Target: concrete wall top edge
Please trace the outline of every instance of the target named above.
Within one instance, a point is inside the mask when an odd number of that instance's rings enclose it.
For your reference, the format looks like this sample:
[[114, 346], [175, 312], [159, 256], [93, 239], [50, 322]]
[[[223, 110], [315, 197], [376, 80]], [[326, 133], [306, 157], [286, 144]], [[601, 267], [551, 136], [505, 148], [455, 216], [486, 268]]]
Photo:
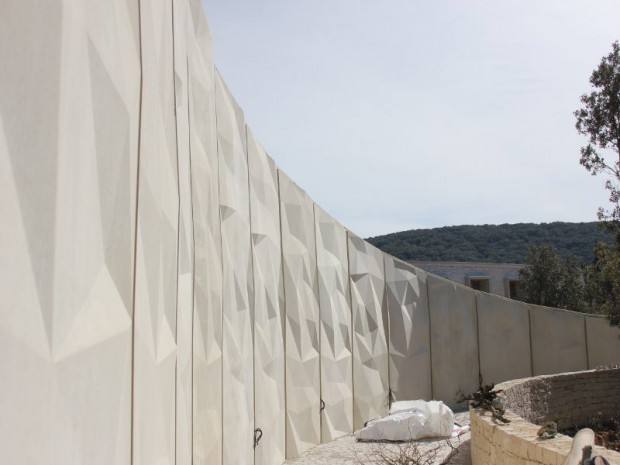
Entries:
[[313, 201], [314, 207], [322, 217], [327, 218], [345, 231], [345, 235], [348, 231], [349, 230], [333, 216], [322, 207], [314, 202]]
[[246, 123], [246, 129], [248, 144], [251, 143], [255, 145], [257, 151], [261, 152], [262, 156], [266, 157], [268, 164], [276, 170], [280, 170], [274, 160], [265, 149], [264, 147], [256, 137], [253, 131], [250, 126]]
[[552, 312], [565, 314], [577, 318], [583, 318], [587, 316], [595, 316], [571, 310], [550, 307], [534, 304], [527, 304], [531, 310], [538, 311], [552, 311]]
[[282, 169], [276, 164], [277, 172], [278, 172], [278, 176], [284, 176], [288, 182], [294, 186], [300, 194], [309, 199], [314, 203], [310, 197], [305, 190], [301, 187]]
[[428, 275], [429, 273], [414, 265], [406, 261], [385, 252], [383, 252], [385, 258], [391, 259], [403, 269], [407, 269], [411, 270], [415, 274], [424, 274]]
[[476, 293], [476, 298], [480, 298], [491, 299], [495, 301], [514, 304], [519, 304], [525, 307], [529, 307], [532, 305], [518, 300], [508, 298], [508, 297], [498, 295], [480, 291], [472, 290]]
[[517, 270], [523, 268], [524, 264], [508, 263], [498, 263], [476, 262], [461, 262], [439, 261], [423, 261], [411, 260], [407, 262], [413, 265], [418, 265], [435, 264], [440, 263], [445, 266], [448, 267], [452, 266], [457, 267], [461, 267], [464, 265], [473, 267], [490, 268], [511, 268]]
[[[473, 289], [463, 284], [459, 283], [438, 275], [432, 273], [426, 272], [428, 277], [434, 279], [443, 283], [444, 284], [453, 286], [456, 289], [464, 290], [471, 293], [475, 296], [481, 292]], [[500, 296], [495, 296], [498, 297]]]
[[590, 373], [596, 373], [614, 371], [612, 372], [620, 371], [620, 368], [614, 368], [598, 369], [593, 369], [572, 371], [553, 374], [547, 374], [513, 379], [496, 384], [494, 388], [496, 390], [505, 390], [531, 380], [535, 380], [558, 379], [570, 377], [577, 375], [584, 375]]

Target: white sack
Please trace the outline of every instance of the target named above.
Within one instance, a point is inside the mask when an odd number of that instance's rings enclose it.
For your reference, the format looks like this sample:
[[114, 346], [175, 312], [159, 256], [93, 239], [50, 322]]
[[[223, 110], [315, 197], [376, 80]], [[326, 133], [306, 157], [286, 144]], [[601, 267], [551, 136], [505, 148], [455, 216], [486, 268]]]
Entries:
[[377, 440], [406, 441], [432, 437], [451, 437], [454, 423], [454, 414], [442, 401], [429, 401], [417, 400], [415, 401], [407, 401], [395, 402], [390, 410], [390, 416], [370, 421], [367, 426], [357, 433], [357, 439], [362, 440]]
[[390, 414], [394, 414], [406, 411], [420, 411], [424, 413], [426, 420], [425, 427], [429, 434], [419, 437], [447, 437], [451, 436], [454, 424], [454, 414], [450, 408], [445, 405], [442, 401], [434, 401], [414, 400], [412, 401], [402, 401], [394, 402], [390, 409]]

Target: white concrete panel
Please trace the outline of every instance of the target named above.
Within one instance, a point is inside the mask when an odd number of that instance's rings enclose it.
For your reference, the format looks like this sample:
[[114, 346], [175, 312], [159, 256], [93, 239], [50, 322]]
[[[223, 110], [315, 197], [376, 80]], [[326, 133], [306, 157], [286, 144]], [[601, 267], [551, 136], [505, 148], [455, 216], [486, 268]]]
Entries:
[[487, 293], [481, 292], [476, 294], [478, 324], [480, 373], [485, 384], [493, 383], [497, 384], [504, 381], [532, 376], [529, 325], [529, 308], [527, 304]]
[[585, 315], [567, 310], [562, 310], [539, 306], [530, 305], [530, 321], [531, 327], [533, 376], [539, 375], [584, 370], [588, 368], [588, 363], [586, 349]]
[[284, 337], [284, 292], [282, 272], [282, 259], [277, 169], [275, 164], [258, 143], [248, 128], [247, 132], [248, 160], [250, 179], [250, 195], [254, 293], [254, 346], [255, 427], [262, 431], [262, 436], [255, 450], [255, 465], [280, 465], [285, 459], [285, 431], [286, 427]]
[[279, 173], [281, 225], [286, 314], [285, 346], [286, 358], [286, 403], [287, 417], [286, 454], [287, 458], [293, 458], [320, 442], [320, 381], [319, 314], [316, 251], [313, 206], [312, 200], [281, 171]]
[[243, 114], [220, 76], [216, 71], [216, 111], [218, 147], [223, 276], [223, 427], [223, 464], [249, 464], [254, 462], [253, 441], [254, 433], [253, 326], [252, 265], [250, 227], [249, 192], [245, 126]]
[[215, 113], [215, 89], [213, 55], [210, 36], [200, 0], [188, 0], [190, 11], [188, 18], [188, 84], [192, 198], [193, 204], [195, 260], [194, 283], [193, 376], [193, 457], [195, 465], [218, 465], [222, 462], [222, 274], [217, 145]]
[[598, 316], [589, 315], [585, 317], [586, 323], [588, 358], [588, 368], [593, 369], [601, 366], [620, 365], [620, 331], [618, 327], [610, 326], [607, 318]]
[[317, 259], [321, 328], [320, 334], [321, 368], [321, 397], [323, 407], [321, 419], [321, 442], [328, 442], [353, 431], [353, 411], [352, 348], [351, 317], [347, 241], [346, 229], [319, 207], [315, 205]]
[[176, 361], [177, 258], [179, 209], [173, 62], [172, 1], [152, 1], [142, 1], [140, 5], [142, 57], [142, 105], [141, 116], [136, 267], [136, 286], [134, 316], [133, 448], [133, 465], [170, 464], [175, 463]]
[[436, 276], [429, 274], [427, 278], [428, 297], [431, 327], [431, 351], [433, 398], [454, 405], [460, 393], [465, 395], [478, 390], [479, 380], [477, 326], [475, 292], [471, 289]]
[[0, 160], [0, 207], [4, 226], [0, 228], [0, 364], [1, 391], [0, 402], [0, 449], [3, 463], [70, 465], [75, 464], [130, 464], [131, 430], [131, 330], [135, 209], [140, 87], [140, 72], [137, 3], [112, 1], [105, 5], [74, 3], [22, 1], [3, 3], [0, 18]]
[[426, 281], [427, 273], [389, 255], [385, 255], [386, 302], [389, 319], [390, 384], [395, 400], [432, 399], [430, 341], [430, 322]]
[[191, 163], [189, 149], [188, 80], [187, 66], [188, 54], [187, 48], [188, 8], [187, 0], [173, 0], [174, 86], [175, 90], [177, 149], [179, 176], [179, 194], [180, 198], [178, 256], [177, 326], [177, 356], [176, 417], [176, 465], [192, 465], [192, 412], [193, 382], [192, 377], [194, 296], [193, 291], [194, 278], [193, 274], [194, 264], [191, 177]]
[[352, 233], [348, 233], [348, 245], [353, 331], [353, 360], [354, 428], [359, 429], [369, 420], [387, 414], [389, 403], [389, 362], [387, 336], [388, 326], [388, 315], [384, 308], [384, 292], [385, 284], [383, 254], [376, 248]]

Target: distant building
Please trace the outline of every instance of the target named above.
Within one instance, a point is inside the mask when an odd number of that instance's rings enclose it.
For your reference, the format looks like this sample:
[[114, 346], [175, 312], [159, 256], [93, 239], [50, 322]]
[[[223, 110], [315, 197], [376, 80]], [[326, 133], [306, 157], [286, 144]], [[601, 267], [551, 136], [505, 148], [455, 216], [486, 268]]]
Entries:
[[499, 263], [459, 262], [421, 261], [408, 261], [413, 265], [426, 271], [446, 278], [458, 283], [463, 284], [474, 289], [510, 298], [515, 298], [519, 292], [519, 272], [525, 265], [521, 264]]

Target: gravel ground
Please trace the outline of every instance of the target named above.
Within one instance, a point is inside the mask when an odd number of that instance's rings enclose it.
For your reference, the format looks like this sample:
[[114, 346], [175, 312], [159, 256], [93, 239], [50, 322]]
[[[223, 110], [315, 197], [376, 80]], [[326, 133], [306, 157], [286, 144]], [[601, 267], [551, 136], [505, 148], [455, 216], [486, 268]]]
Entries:
[[[424, 465], [471, 465], [470, 446], [470, 434], [469, 432], [456, 439], [430, 439], [418, 441], [413, 443], [367, 442], [357, 442], [353, 434], [348, 435], [326, 444], [319, 445], [307, 451], [299, 457], [285, 462], [285, 465], [378, 465], [389, 464], [380, 456], [393, 457], [403, 450], [410, 449], [412, 444], [417, 445], [417, 452], [428, 457], [435, 454], [433, 459], [427, 462], [421, 461]], [[469, 424], [469, 413], [465, 412], [455, 413], [455, 422], [461, 424]]]

